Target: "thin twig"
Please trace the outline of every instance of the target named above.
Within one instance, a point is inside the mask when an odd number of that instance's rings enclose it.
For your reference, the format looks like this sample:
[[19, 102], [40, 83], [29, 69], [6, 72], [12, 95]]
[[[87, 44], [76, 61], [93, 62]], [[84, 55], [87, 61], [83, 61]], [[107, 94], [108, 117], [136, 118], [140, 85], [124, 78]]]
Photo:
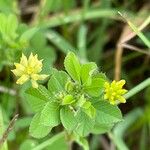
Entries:
[[[128, 25], [126, 25], [117, 44], [116, 56], [115, 61], [115, 80], [119, 80], [120, 79], [121, 71], [122, 58], [123, 50], [124, 46], [128, 46], [125, 44], [134, 37], [136, 36], [136, 33], [130, 31], [129, 33], [129, 29]], [[138, 29], [141, 31], [142, 30], [150, 23], [150, 16], [148, 16], [146, 20], [148, 21], [142, 23], [139, 27]], [[133, 48], [132, 50], [135, 50], [135, 47], [132, 47]], [[141, 50], [138, 49], [138, 52], [140, 52]], [[142, 54], [143, 53], [146, 53], [144, 52], [142, 50]], [[131, 51], [131, 47], [130, 48], [128, 47]], [[136, 50], [137, 52], [137, 47]], [[128, 33], [130, 34], [127, 34]]]
[[129, 50], [133, 50], [139, 52], [150, 56], [150, 52], [148, 51], [143, 50], [135, 46], [124, 43], [122, 45], [123, 48], [128, 48]]
[[17, 113], [12, 119], [9, 124], [7, 128], [3, 134], [2, 138], [0, 140], [0, 149], [2, 146], [6, 140], [9, 134], [12, 130], [17, 119], [19, 115]]

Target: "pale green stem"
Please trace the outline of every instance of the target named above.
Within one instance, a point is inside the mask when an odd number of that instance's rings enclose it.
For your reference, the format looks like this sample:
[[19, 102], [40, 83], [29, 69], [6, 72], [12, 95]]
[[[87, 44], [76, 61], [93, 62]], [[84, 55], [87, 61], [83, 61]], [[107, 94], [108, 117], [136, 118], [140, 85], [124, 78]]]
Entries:
[[36, 147], [31, 150], [41, 150], [52, 144], [58, 139], [59, 139], [65, 135], [65, 134], [64, 130], [63, 132], [61, 132], [49, 139], [42, 143]]
[[128, 99], [136, 94], [145, 88], [149, 86], [150, 86], [150, 78], [149, 78], [145, 80], [133, 88], [126, 94], [123, 96], [127, 99]]
[[72, 12], [68, 15], [63, 14], [57, 15], [53, 17], [52, 17], [49, 19], [43, 20], [43, 21], [39, 26], [44, 28], [51, 27], [55, 27], [61, 25], [70, 23], [84, 20], [87, 20], [99, 18], [110, 18], [119, 19], [117, 10], [112, 10], [108, 9], [102, 10], [103, 9], [99, 9], [95, 10], [89, 10], [84, 13], [84, 18], [82, 12], [84, 10], [74, 11]]

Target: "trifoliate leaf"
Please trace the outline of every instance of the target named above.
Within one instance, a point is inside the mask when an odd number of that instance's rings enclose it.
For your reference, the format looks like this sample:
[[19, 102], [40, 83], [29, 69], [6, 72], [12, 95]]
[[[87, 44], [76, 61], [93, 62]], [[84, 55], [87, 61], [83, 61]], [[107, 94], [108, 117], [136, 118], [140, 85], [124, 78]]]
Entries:
[[76, 130], [75, 128], [75, 133], [79, 134], [81, 136], [87, 136], [91, 131], [92, 130], [95, 123], [95, 120], [90, 118], [88, 115], [81, 111], [80, 111], [77, 117], [78, 124]]
[[95, 118], [96, 113], [96, 109], [91, 105], [90, 104], [89, 108], [85, 109], [82, 110], [91, 118]]
[[76, 115], [74, 111], [73, 113], [73, 109], [72, 111], [68, 106], [66, 106], [62, 108], [60, 112], [60, 115], [61, 121], [63, 125], [67, 130], [71, 131], [75, 129], [77, 125], [77, 123], [76, 116], [74, 115]]
[[29, 129], [30, 135], [36, 138], [42, 138], [46, 136], [51, 130], [51, 127], [42, 125], [41, 122], [40, 117], [40, 113], [37, 113], [33, 118], [30, 125]]
[[122, 121], [122, 116], [121, 112], [117, 106], [109, 104], [109, 103], [103, 100], [102, 100], [98, 102], [97, 102], [94, 104], [93, 104], [96, 109], [96, 123], [101, 125], [102, 124], [112, 124], [117, 122]]
[[111, 124], [103, 124], [95, 125], [93, 129], [92, 128], [92, 133], [97, 134], [103, 134], [110, 131], [114, 124], [113, 123]]
[[58, 103], [54, 102], [48, 102], [45, 106], [41, 113], [41, 121], [43, 125], [49, 126], [53, 127], [58, 125], [60, 122], [60, 108]]
[[43, 86], [39, 86], [39, 88], [35, 89], [37, 88], [31, 88], [27, 89], [25, 93], [26, 93], [26, 99], [30, 105], [33, 110], [33, 111], [38, 112], [42, 110], [46, 103], [47, 102], [50, 100], [51, 100], [51, 96], [48, 90]]
[[65, 90], [65, 85], [68, 80], [69, 77], [68, 77], [67, 73], [63, 72], [65, 71], [59, 71], [55, 70], [52, 75], [48, 83], [48, 89], [54, 96], [57, 92], [58, 93]]
[[103, 78], [99, 78], [95, 77], [96, 78], [92, 78], [92, 81], [90, 85], [84, 87], [84, 91], [91, 96], [96, 97], [100, 96], [101, 92], [102, 93], [104, 86], [105, 80]]
[[91, 84], [92, 76], [93, 71], [96, 70], [97, 66], [95, 63], [91, 62], [90, 63], [84, 64], [81, 66], [81, 78], [82, 84], [87, 85]]
[[72, 103], [76, 101], [75, 100], [72, 95], [69, 94], [65, 96], [62, 101], [62, 105], [67, 105]]
[[80, 75], [81, 67], [78, 59], [74, 53], [73, 52], [69, 52], [66, 57], [64, 61], [64, 65], [66, 70], [72, 78], [73, 80], [79, 82], [80, 84]]

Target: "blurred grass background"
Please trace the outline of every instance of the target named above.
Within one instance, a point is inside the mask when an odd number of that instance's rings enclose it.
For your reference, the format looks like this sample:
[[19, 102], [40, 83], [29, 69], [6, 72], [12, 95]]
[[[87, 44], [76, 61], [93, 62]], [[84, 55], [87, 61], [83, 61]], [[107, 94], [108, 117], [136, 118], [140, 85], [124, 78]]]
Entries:
[[[136, 150], [148, 150], [150, 145], [150, 83], [149, 79], [150, 73], [150, 47], [148, 46], [150, 37], [149, 23], [150, 23], [150, 0], [63, 0], [0, 0], [0, 12], [7, 14], [14, 14], [17, 16], [19, 23], [18, 33], [36, 26], [38, 30], [31, 39], [27, 47], [25, 53], [38, 53], [39, 57], [44, 59], [44, 72], [50, 72], [50, 65], [58, 68], [63, 68], [63, 61], [65, 56], [68, 51], [72, 51], [76, 53], [80, 59], [81, 62], [92, 61], [96, 62], [99, 67], [111, 80], [115, 79], [118, 80], [123, 78], [127, 81], [126, 88], [129, 90], [135, 87], [139, 84], [144, 82], [141, 88], [138, 86], [139, 92], [128, 97], [127, 103], [119, 105], [125, 117], [123, 122], [115, 126], [115, 127], [109, 134], [99, 135], [89, 135], [90, 150], [112, 150], [116, 149], [125, 150], [129, 149]], [[25, 87], [20, 88], [16, 88], [12, 74], [10, 71], [11, 66], [5, 65], [0, 73], [0, 121], [3, 122], [3, 126], [7, 127], [15, 112], [19, 114], [19, 118], [16, 122], [13, 131], [11, 131], [8, 137], [8, 148], [14, 150], [21, 149], [19, 150], [30, 149], [42, 143], [49, 138], [38, 140], [34, 139], [29, 136], [28, 129], [33, 113], [28, 106], [23, 94]], [[59, 141], [44, 149], [61, 150], [65, 150], [66, 146], [63, 138], [60, 137]], [[56, 128], [53, 133], [59, 132], [60, 128]], [[80, 149], [75, 143], [73, 149]], [[4, 130], [0, 126], [0, 136]], [[134, 26], [126, 22], [130, 20]], [[137, 32], [137, 28], [143, 32]], [[118, 10], [123, 16], [119, 15]]]

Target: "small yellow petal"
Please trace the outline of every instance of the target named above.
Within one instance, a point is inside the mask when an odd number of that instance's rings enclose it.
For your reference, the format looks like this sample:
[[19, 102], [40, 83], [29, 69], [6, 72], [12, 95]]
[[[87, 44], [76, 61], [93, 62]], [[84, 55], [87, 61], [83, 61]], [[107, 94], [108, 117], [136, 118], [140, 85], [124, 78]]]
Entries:
[[28, 59], [27, 58], [23, 53], [20, 61], [20, 63], [14, 63], [14, 64], [16, 67], [17, 68], [11, 71], [15, 74], [15, 75], [21, 77], [17, 80], [17, 84], [21, 84], [25, 83], [28, 79], [31, 79], [32, 85], [32, 86], [36, 88], [38, 87], [38, 83], [35, 81], [39, 80], [43, 80], [49, 76], [44, 74], [40, 75], [37, 73], [40, 73], [42, 70], [42, 65], [43, 67], [42, 60], [38, 60], [38, 55], [36, 54], [35, 56], [31, 53]]
[[34, 88], [38, 88], [38, 84], [35, 80], [31, 80], [32, 86]]
[[25, 70], [25, 68], [22, 64], [16, 63], [13, 64], [17, 67], [15, 68], [23, 71]]
[[22, 71], [18, 69], [19, 70], [15, 69], [14, 70], [10, 70], [17, 76], [22, 76], [23, 75], [23, 71]]
[[125, 80], [120, 80], [118, 83], [118, 84], [121, 88], [125, 83]]
[[128, 91], [122, 88], [125, 83], [125, 80], [116, 81], [114, 80], [110, 85], [107, 81], [104, 85], [104, 89], [105, 87], [104, 93], [105, 91], [104, 98], [105, 99], [106, 99], [111, 103], [109, 104], [113, 104], [113, 105], [119, 101], [122, 103], [125, 103], [126, 101], [124, 97], [122, 96]]
[[119, 100], [121, 103], [126, 103], [126, 101], [124, 97], [120, 97]]
[[17, 81], [16, 83], [18, 84], [22, 84], [26, 82], [28, 79], [29, 81], [29, 76], [27, 75], [22, 75]]
[[27, 57], [22, 53], [22, 56], [20, 62], [21, 65], [26, 66], [28, 65]]
[[40, 75], [36, 74], [31, 74], [31, 78], [36, 81], [36, 80], [40, 80], [39, 77], [40, 79]]

